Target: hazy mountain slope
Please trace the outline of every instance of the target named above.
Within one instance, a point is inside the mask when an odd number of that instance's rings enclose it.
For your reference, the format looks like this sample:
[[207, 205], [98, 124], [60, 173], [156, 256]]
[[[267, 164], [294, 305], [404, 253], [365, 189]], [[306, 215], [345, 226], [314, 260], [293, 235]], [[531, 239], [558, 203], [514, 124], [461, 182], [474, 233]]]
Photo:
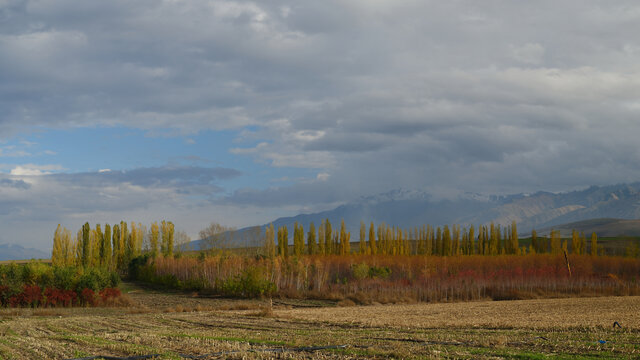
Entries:
[[631, 220], [608, 218], [602, 218], [598, 219], [593, 219], [558, 225], [541, 229], [537, 233], [541, 235], [549, 235], [550, 230], [559, 230], [562, 237], [569, 237], [574, 229], [580, 232], [584, 232], [588, 238], [593, 231], [600, 237], [614, 237], [627, 236], [640, 237], [640, 220], [635, 219]]
[[31, 248], [25, 248], [19, 245], [15, 244], [0, 244], [0, 261], [15, 260], [45, 259], [50, 258], [50, 253], [43, 252], [43, 251]]
[[[364, 221], [368, 225], [372, 221], [377, 225], [383, 222], [404, 228], [411, 228], [425, 224], [440, 226], [446, 224], [476, 225], [491, 223], [506, 225], [516, 220], [520, 234], [528, 233], [532, 228], [541, 229], [556, 225], [597, 218], [640, 219], [640, 183], [634, 183], [599, 187], [595, 186], [582, 190], [556, 194], [547, 192], [540, 192], [530, 195], [520, 194], [504, 196], [485, 196], [477, 194], [465, 194], [453, 199], [435, 199], [428, 194], [419, 191], [399, 190], [359, 199], [328, 211], [280, 218], [273, 221], [275, 227], [287, 225], [291, 238], [294, 222], [302, 224], [307, 232], [310, 222], [318, 226], [326, 217], [330, 220], [334, 229], [339, 228], [341, 219], [344, 219], [347, 229], [352, 232], [352, 239], [357, 241], [360, 221]], [[247, 229], [240, 229], [236, 235], [238, 244], [254, 243], [258, 245], [261, 241], [255, 230], [247, 237]]]

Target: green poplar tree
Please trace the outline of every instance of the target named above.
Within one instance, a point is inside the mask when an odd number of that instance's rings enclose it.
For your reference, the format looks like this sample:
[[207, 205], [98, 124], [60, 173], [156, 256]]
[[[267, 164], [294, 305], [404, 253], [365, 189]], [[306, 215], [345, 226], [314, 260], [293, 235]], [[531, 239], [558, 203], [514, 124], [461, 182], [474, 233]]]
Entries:
[[313, 255], [317, 253], [318, 249], [317, 250], [316, 235], [316, 231], [315, 226], [313, 222], [311, 222], [309, 226], [309, 230], [307, 236], [307, 245], [308, 253], [309, 255]]
[[90, 234], [91, 230], [88, 221], [82, 228], [82, 264], [85, 268], [90, 265], [90, 253], [91, 247], [90, 238]]
[[111, 242], [112, 240], [111, 227], [109, 224], [105, 224], [105, 229], [103, 237], [104, 241], [104, 257], [105, 265], [108, 269], [112, 270], [112, 249]]
[[112, 267], [113, 269], [117, 269], [119, 265], [120, 261], [120, 241], [121, 233], [119, 224], [114, 224], [113, 228], [112, 241], [113, 248], [112, 263]]

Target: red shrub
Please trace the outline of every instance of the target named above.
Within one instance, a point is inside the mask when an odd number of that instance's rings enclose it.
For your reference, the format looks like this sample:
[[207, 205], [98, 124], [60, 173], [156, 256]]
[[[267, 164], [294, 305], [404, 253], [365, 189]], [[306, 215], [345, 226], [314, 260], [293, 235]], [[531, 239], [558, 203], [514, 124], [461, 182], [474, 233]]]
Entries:
[[74, 291], [70, 290], [63, 290], [55, 288], [48, 288], [44, 290], [44, 295], [46, 299], [45, 306], [50, 306], [54, 307], [59, 306], [63, 306], [68, 307], [73, 305], [76, 301], [77, 295]]
[[81, 293], [80, 296], [80, 300], [83, 305], [87, 305], [94, 306], [97, 304], [97, 299], [95, 294], [94, 291], [88, 288], [84, 288]]
[[28, 306], [37, 307], [41, 303], [42, 299], [42, 292], [41, 288], [37, 285], [25, 285], [23, 291], [23, 297], [24, 305]]
[[103, 303], [104, 302], [105, 302], [109, 300], [109, 299], [113, 299], [117, 298], [121, 296], [121, 291], [117, 288], [105, 288], [99, 292], [99, 295]]
[[0, 305], [5, 306], [7, 306], [9, 302], [10, 294], [10, 289], [8, 286], [0, 285]]

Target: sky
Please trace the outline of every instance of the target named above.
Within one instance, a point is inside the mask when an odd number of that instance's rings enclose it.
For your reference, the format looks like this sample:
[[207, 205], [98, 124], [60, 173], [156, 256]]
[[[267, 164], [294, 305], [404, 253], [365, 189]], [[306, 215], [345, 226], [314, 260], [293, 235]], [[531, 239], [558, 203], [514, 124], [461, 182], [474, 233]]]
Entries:
[[364, 0], [288, 1], [146, 0], [134, 1], [0, 0], [0, 242], [49, 249], [57, 223], [75, 231], [84, 223], [149, 222], [166, 219], [195, 239], [199, 230], [211, 222], [238, 227], [266, 223], [278, 217], [329, 209], [356, 198], [397, 189], [418, 189], [443, 197], [465, 192], [504, 194], [544, 190], [556, 192], [640, 180], [640, 5], [635, 1], [432, 1]]

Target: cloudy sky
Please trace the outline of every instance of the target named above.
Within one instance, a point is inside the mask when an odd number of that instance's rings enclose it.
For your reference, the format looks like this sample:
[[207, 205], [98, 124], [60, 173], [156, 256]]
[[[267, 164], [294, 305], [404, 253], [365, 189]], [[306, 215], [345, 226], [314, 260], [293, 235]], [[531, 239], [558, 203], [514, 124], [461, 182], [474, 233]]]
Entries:
[[171, 220], [193, 237], [211, 220], [237, 227], [267, 222], [281, 216], [326, 209], [355, 198], [400, 188], [425, 190], [438, 195], [460, 192], [503, 193], [570, 190], [587, 186], [639, 181], [640, 175], [640, 7], [636, 1], [434, 1], [362, 0], [288, 1], [146, 0], [136, 1], [0, 0], [0, 227], [0, 242], [48, 249], [58, 222], [75, 231], [84, 221], [98, 222]]

